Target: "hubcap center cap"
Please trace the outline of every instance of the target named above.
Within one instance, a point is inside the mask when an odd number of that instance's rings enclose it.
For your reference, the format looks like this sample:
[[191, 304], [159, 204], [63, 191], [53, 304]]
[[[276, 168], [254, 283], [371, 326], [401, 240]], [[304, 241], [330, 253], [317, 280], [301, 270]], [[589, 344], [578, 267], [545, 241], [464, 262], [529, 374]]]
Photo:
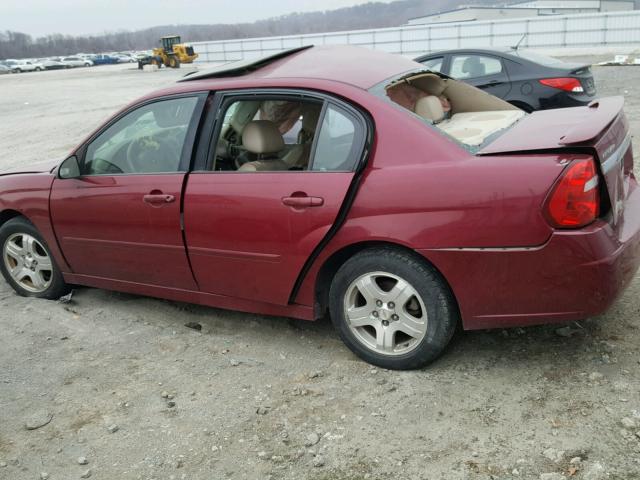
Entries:
[[390, 320], [392, 316], [393, 312], [393, 311], [385, 307], [379, 309], [379, 318], [386, 321]]

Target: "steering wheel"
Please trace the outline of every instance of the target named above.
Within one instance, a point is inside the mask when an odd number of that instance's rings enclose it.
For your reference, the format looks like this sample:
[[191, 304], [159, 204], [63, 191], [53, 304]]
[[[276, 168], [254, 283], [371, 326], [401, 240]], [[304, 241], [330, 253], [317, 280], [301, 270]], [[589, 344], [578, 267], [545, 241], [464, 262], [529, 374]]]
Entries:
[[176, 143], [168, 139], [157, 136], [149, 136], [137, 137], [129, 143], [126, 152], [126, 161], [128, 166], [132, 172], [147, 172], [152, 173], [176, 171], [180, 157], [180, 152]]

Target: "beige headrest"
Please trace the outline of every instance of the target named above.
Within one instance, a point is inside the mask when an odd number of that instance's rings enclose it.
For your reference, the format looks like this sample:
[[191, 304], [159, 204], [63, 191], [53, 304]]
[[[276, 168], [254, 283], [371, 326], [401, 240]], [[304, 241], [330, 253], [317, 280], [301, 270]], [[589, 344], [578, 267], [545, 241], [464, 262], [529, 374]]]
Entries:
[[430, 95], [418, 99], [415, 105], [415, 113], [423, 118], [431, 121], [435, 123], [441, 121], [445, 115], [442, 105], [438, 97]]
[[284, 147], [284, 141], [282, 136], [275, 123], [267, 120], [255, 120], [248, 123], [244, 128], [242, 135], [242, 141], [244, 146], [249, 152], [259, 154], [266, 154], [280, 152]]

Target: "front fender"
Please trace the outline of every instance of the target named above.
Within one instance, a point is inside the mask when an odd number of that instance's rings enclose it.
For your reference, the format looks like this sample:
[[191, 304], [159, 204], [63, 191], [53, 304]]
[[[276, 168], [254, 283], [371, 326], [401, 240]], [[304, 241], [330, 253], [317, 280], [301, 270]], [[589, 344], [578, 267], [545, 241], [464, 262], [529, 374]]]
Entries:
[[9, 210], [17, 212], [29, 220], [38, 230], [46, 242], [55, 260], [63, 273], [71, 271], [59, 247], [51, 221], [49, 210], [49, 200], [51, 188], [55, 176], [50, 173], [36, 173], [34, 174], [16, 174], [0, 176], [0, 213]]

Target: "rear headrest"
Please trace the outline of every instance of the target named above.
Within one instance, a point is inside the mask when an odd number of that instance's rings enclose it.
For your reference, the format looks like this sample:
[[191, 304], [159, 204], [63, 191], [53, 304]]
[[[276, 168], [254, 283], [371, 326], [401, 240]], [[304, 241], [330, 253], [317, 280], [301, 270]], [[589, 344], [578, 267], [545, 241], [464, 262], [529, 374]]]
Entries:
[[244, 146], [249, 152], [259, 154], [267, 154], [279, 152], [284, 148], [284, 141], [282, 136], [275, 123], [267, 120], [255, 120], [248, 123], [244, 128], [242, 135], [242, 142]]
[[462, 72], [467, 73], [472, 77], [485, 75], [485, 68], [484, 64], [482, 64], [478, 58], [474, 56], [469, 56], [464, 62], [462, 66]]
[[418, 99], [415, 105], [415, 113], [421, 117], [436, 123], [444, 119], [445, 113], [439, 98], [433, 95], [429, 95]]

